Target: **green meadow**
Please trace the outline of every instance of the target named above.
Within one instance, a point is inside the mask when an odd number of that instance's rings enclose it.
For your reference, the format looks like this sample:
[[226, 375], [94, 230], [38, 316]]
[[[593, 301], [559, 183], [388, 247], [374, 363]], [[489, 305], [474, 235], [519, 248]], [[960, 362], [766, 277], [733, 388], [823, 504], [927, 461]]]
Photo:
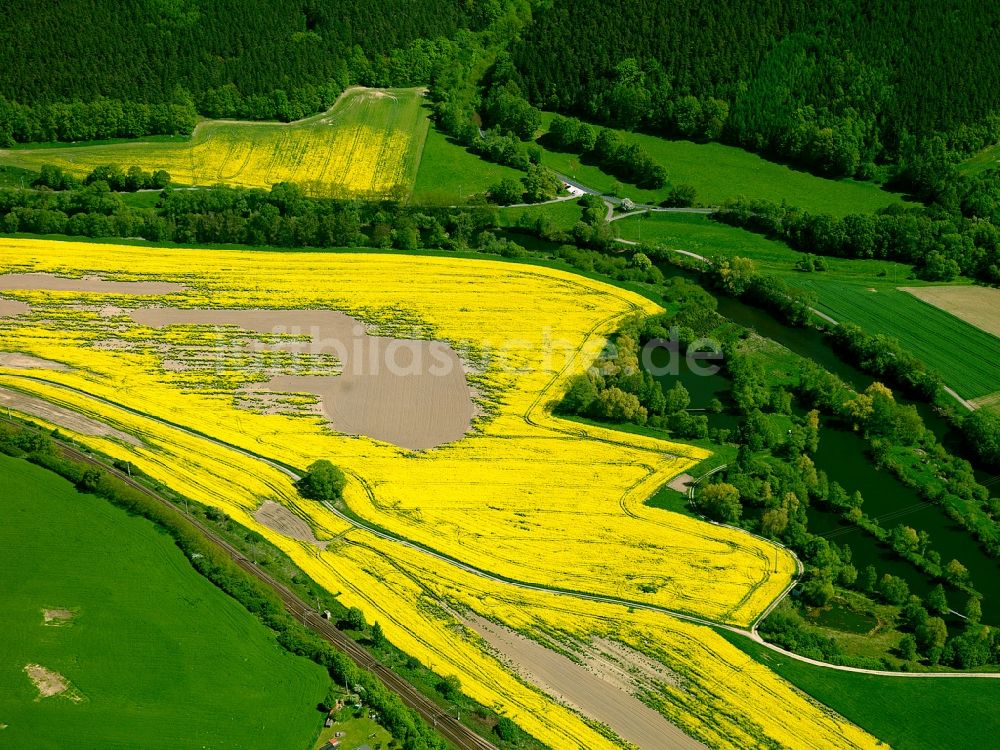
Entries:
[[[625, 139], [641, 144], [654, 160], [666, 168], [672, 185], [689, 184], [696, 187], [698, 204], [716, 205], [728, 198], [744, 195], [779, 202], [784, 201], [810, 211], [842, 215], [871, 212], [902, 201], [902, 196], [883, 190], [875, 183], [845, 179], [835, 180], [823, 178], [776, 163], [739, 148], [716, 143], [698, 143], [669, 140], [649, 135], [620, 131]], [[543, 163], [591, 187], [607, 193], [616, 193], [642, 203], [660, 203], [670, 191], [670, 186], [656, 190], [644, 190], [619, 181], [579, 155], [545, 149]], [[546, 133], [554, 114], [544, 113], [543, 129]], [[546, 143], [543, 136], [538, 145]]]
[[754, 658], [824, 704], [898, 750], [951, 750], [955, 748], [987, 748], [996, 746], [996, 739], [1000, 734], [1000, 713], [995, 709], [1000, 697], [1000, 680], [984, 678], [908, 678], [858, 674], [817, 667], [797, 661], [736, 635], [720, 631], [721, 635]]
[[435, 127], [431, 126], [426, 138], [411, 198], [412, 202], [419, 205], [449, 206], [466, 204], [472, 196], [486, 192], [490, 187], [504, 178], [520, 179], [524, 173], [509, 167], [499, 165], [485, 160], [452, 141]]
[[[247, 748], [305, 748], [316, 738], [323, 717], [315, 710], [330, 685], [325, 670], [305, 659], [288, 654], [256, 618], [197, 573], [166, 533], [95, 496], [79, 493], [65, 480], [25, 461], [0, 455], [0, 501], [4, 518], [0, 526], [0, 562], [4, 603], [0, 616], [4, 635], [0, 644], [0, 747], [18, 748], [188, 750]], [[24, 668], [36, 664], [65, 679], [66, 691], [43, 698]], [[45, 611], [64, 611], [47, 625]]]

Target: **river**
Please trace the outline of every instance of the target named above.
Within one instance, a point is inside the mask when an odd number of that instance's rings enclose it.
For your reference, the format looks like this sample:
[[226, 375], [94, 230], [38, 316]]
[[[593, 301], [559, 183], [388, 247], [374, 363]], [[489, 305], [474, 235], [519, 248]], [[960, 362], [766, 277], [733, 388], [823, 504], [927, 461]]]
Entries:
[[[814, 458], [817, 467], [851, 493], [858, 489], [865, 499], [864, 511], [889, 529], [901, 522], [930, 534], [931, 548], [939, 553], [944, 563], [955, 558], [968, 568], [974, 587], [983, 594], [983, 622], [1000, 626], [1000, 562], [988, 556], [966, 530], [952, 521], [939, 506], [923, 502], [917, 493], [887, 472], [877, 470], [867, 455], [864, 439], [842, 426], [825, 419], [821, 425], [820, 448]], [[869, 386], [875, 379], [839, 358], [818, 329], [790, 327], [768, 312], [718, 294], [718, 313], [818, 363], [860, 392]], [[934, 584], [924, 573], [854, 526], [842, 523], [837, 514], [812, 507], [808, 511], [810, 529], [839, 544], [851, 546], [852, 560], [859, 571], [872, 564], [880, 576], [886, 572], [906, 579], [912, 592], [924, 596]], [[724, 402], [731, 383], [722, 374], [706, 377], [694, 374], [682, 363], [678, 376], [667, 375], [657, 379], [668, 389], [678, 377], [691, 394], [691, 409], [705, 409], [714, 397]], [[915, 404], [927, 428], [949, 449], [958, 450], [958, 437], [950, 424], [927, 403], [910, 400], [896, 393], [897, 402]], [[712, 427], [734, 429], [740, 420], [733, 413], [706, 413]], [[976, 468], [975, 477], [995, 495], [1000, 489], [1000, 477]], [[659, 265], [666, 277], [683, 277], [700, 284], [699, 275], [668, 264]], [[958, 611], [964, 610], [966, 596], [949, 589], [949, 604]], [[533, 250], [553, 251], [555, 244], [536, 239], [528, 242]], [[515, 240], [525, 245], [524, 235], [515, 235]]]
[[[974, 585], [983, 595], [983, 622], [1000, 625], [1000, 563], [987, 555], [966, 530], [949, 519], [940, 506], [923, 502], [914, 489], [909, 488], [888, 472], [877, 469], [867, 455], [866, 444], [862, 437], [830, 419], [823, 419], [820, 431], [820, 447], [813, 458], [817, 468], [825, 472], [831, 481], [837, 481], [850, 493], [860, 491], [864, 499], [864, 511], [890, 529], [901, 522], [930, 534], [931, 548], [940, 553], [943, 563], [955, 558], [968, 568]], [[809, 529], [840, 545], [850, 545], [853, 563], [860, 571], [872, 564], [879, 574], [889, 573], [905, 579], [914, 593], [924, 597], [934, 584], [922, 571], [855, 526], [842, 523], [837, 514], [814, 507], [808, 509]], [[665, 375], [657, 378], [665, 389], [679, 379], [689, 391], [692, 409], [706, 409], [713, 397], [725, 402], [731, 381], [721, 374], [706, 376], [693, 373], [682, 360], [677, 375]], [[711, 427], [733, 429], [739, 424], [739, 416], [726, 412], [717, 414], [705, 411]], [[959, 611], [964, 609], [966, 596], [948, 588], [950, 606]], [[664, 365], [666, 353], [659, 349], [653, 356], [653, 365]]]

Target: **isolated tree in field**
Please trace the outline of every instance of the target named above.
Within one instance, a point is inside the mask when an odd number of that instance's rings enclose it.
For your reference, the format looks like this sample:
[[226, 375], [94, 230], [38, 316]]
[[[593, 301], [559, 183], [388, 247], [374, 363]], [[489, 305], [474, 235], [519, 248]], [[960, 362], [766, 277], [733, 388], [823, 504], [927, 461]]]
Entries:
[[326, 459], [320, 459], [310, 465], [307, 473], [296, 482], [296, 486], [302, 496], [312, 500], [332, 502], [341, 499], [346, 480], [345, 476], [341, 470]]
[[377, 647], [382, 647], [385, 643], [385, 636], [380, 624], [376, 621], [373, 625], [371, 631], [371, 637], [373, 644]]
[[727, 523], [734, 523], [739, 521], [742, 511], [739, 490], [732, 484], [722, 482], [710, 484], [701, 489], [698, 495], [699, 504], [703, 507], [710, 516]]

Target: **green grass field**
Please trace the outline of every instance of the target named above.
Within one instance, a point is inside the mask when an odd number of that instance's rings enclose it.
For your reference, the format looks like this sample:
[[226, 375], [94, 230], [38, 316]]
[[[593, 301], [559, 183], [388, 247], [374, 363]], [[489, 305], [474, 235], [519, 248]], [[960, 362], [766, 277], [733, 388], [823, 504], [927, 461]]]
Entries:
[[847, 673], [804, 664], [735, 635], [721, 632], [723, 637], [804, 691], [898, 750], [951, 750], [955, 748], [987, 748], [996, 746], [996, 739], [1000, 734], [1000, 713], [995, 709], [1000, 697], [1000, 680], [979, 678], [938, 679], [885, 677]]
[[446, 135], [432, 126], [426, 139], [412, 194], [412, 201], [416, 204], [442, 206], [465, 204], [474, 195], [486, 192], [489, 187], [505, 178], [519, 179], [525, 174], [515, 169], [488, 162], [451, 141]]
[[888, 285], [869, 285], [851, 283], [814, 273], [796, 282], [797, 286], [817, 292], [819, 299], [817, 308], [839, 320], [850, 320], [870, 332], [884, 332], [897, 338], [904, 348], [941, 374], [945, 382], [966, 398], [985, 396], [1000, 389], [1000, 339], [967, 323], [952, 315], [917, 299]]
[[623, 219], [613, 222], [616, 233], [624, 239], [641, 240], [710, 257], [739, 255], [752, 258], [760, 271], [781, 276], [791, 285], [815, 292], [818, 298], [816, 308], [839, 321], [853, 322], [871, 333], [882, 333], [898, 338], [903, 347], [942, 375], [946, 383], [967, 399], [1000, 391], [1000, 339], [973, 326], [946, 312], [923, 302], [897, 288], [901, 286], [920, 286], [926, 283], [913, 278], [911, 268], [904, 264], [886, 261], [825, 258], [829, 271], [804, 273], [795, 269], [794, 264], [803, 255], [781, 242], [769, 240], [760, 235], [716, 222], [705, 216], [688, 214], [654, 214]]
[[148, 171], [166, 169], [177, 185], [210, 185], [218, 183], [248, 187], [266, 187], [282, 181], [298, 182], [314, 195], [406, 198], [412, 188], [429, 126], [422, 89], [369, 89], [357, 88], [346, 91], [329, 111], [290, 124], [203, 120], [188, 141], [160, 140], [119, 141], [98, 145], [65, 146], [60, 148], [22, 148], [0, 151], [0, 164], [38, 171], [43, 164], [54, 164], [75, 175], [84, 176], [96, 166], [112, 163], [126, 169], [134, 164]]
[[1000, 144], [996, 144], [985, 149], [961, 163], [958, 168], [964, 174], [974, 175], [987, 169], [1000, 167]]
[[513, 227], [526, 218], [532, 221], [543, 215], [547, 216], [558, 229], [571, 230], [582, 218], [583, 210], [577, 199], [563, 201], [533, 206], [503, 207], [499, 209], [500, 223], [504, 226]]
[[[133, 517], [100, 498], [77, 493], [68, 482], [25, 461], [0, 455], [0, 498], [4, 516], [0, 528], [0, 566], [3, 588], [0, 622], [0, 746], [14, 748], [133, 748], [179, 750], [242, 748], [305, 748], [315, 738], [323, 718], [314, 708], [327, 692], [328, 678], [321, 667], [281, 650], [270, 633], [250, 614], [196, 572], [168, 536], [143, 519]], [[65, 676], [80, 699], [78, 703], [61, 694], [42, 699], [23, 668], [34, 663]], [[74, 618], [61, 626], [43, 625], [43, 609], [71, 609]]]
[[[901, 195], [888, 192], [871, 182], [825, 179], [778, 164], [741, 149], [716, 143], [697, 144], [689, 141], [673, 141], [653, 136], [622, 131], [626, 139], [640, 143], [656, 161], [667, 169], [672, 184], [691, 184], [697, 188], [697, 201], [703, 205], [719, 204], [727, 198], [742, 195], [787, 203], [814, 212], [824, 212], [840, 216], [852, 213], [870, 212], [902, 201]], [[591, 187], [610, 193], [617, 192], [638, 202], [657, 203], [665, 198], [670, 188], [643, 190], [620, 182], [595, 166], [581, 163], [580, 155], [545, 150], [543, 163]], [[547, 129], [554, 115], [545, 112], [542, 129]]]

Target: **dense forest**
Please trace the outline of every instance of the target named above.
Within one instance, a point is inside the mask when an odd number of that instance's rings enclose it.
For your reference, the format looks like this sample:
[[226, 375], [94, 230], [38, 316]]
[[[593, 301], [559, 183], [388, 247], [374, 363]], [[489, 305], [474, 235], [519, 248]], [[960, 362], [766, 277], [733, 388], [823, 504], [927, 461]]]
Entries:
[[[0, 22], [0, 145], [31, 140], [75, 140], [189, 132], [197, 116], [292, 120], [323, 109], [348, 85], [432, 85], [446, 131], [458, 134], [476, 108], [489, 125], [527, 139], [534, 114], [509, 104], [520, 101], [608, 124], [698, 140], [723, 140], [829, 175], [896, 178], [902, 186], [923, 185], [922, 166], [935, 155], [966, 153], [1000, 139], [1000, 6], [963, 0], [916, 4], [899, 0], [836, 0], [832, 3], [671, 0], [421, 0], [297, 0], [68, 0], [46, 3], [12, 0]], [[500, 111], [529, 116], [505, 123]]]
[[0, 22], [0, 96], [26, 104], [95, 99], [101, 96], [145, 103], [169, 102], [176, 85], [185, 88], [197, 99], [231, 83], [245, 96], [268, 94], [277, 89], [291, 90], [355, 76], [363, 78], [372, 64], [417, 40], [451, 36], [460, 28], [481, 25], [487, 14], [486, 3], [468, 3], [463, 0], [379, 0], [373, 3], [354, 0], [72, 0], [40, 3], [32, 0], [12, 0], [5, 4], [4, 21]]
[[916, 3], [899, 0], [836, 0], [827, 4], [782, 0], [763, 3], [729, 0], [708, 4], [692, 0], [556, 0], [540, 11], [511, 52], [522, 89], [532, 103], [625, 127], [635, 127], [700, 140], [719, 138], [832, 175], [874, 175], [878, 163], [898, 158], [935, 133], [946, 134], [949, 147], [966, 152], [996, 140], [1000, 130], [997, 114], [1000, 82], [1000, 6], [968, 0]]
[[72, 140], [190, 132], [198, 113], [212, 117], [294, 120], [329, 106], [346, 86], [355, 83], [374, 85], [415, 85], [429, 81], [436, 59], [453, 54], [448, 39], [464, 29], [477, 30], [499, 12], [495, 3], [475, 3], [464, 0], [381, 0], [372, 3], [355, 0], [120, 0], [65, 0], [59, 3], [12, 0], [0, 19], [0, 146], [16, 141]]

